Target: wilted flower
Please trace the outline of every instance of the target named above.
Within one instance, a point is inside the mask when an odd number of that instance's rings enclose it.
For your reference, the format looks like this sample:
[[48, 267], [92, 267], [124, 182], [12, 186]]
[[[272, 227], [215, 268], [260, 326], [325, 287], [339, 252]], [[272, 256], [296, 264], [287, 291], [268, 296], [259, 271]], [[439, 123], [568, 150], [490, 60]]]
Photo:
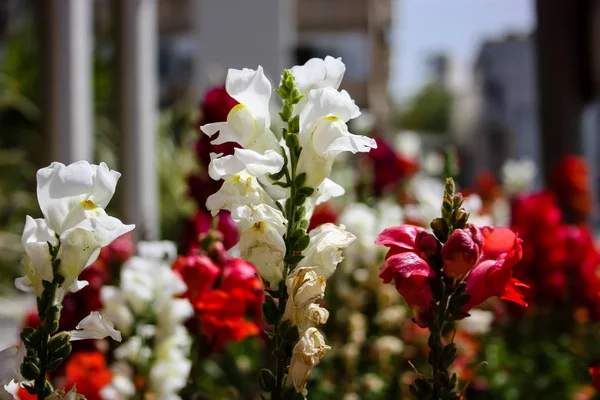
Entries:
[[315, 328], [308, 328], [293, 349], [287, 380], [288, 384], [293, 386], [297, 392], [306, 397], [307, 395], [306, 384], [310, 376], [312, 370], [320, 361], [325, 354], [331, 347], [326, 345], [322, 334]]

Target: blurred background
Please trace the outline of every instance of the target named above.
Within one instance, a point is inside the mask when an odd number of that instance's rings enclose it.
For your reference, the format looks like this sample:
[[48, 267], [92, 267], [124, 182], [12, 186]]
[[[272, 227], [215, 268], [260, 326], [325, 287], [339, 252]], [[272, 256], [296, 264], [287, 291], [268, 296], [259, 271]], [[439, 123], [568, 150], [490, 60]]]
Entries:
[[[565, 154], [584, 156], [590, 172], [586, 177], [592, 200], [588, 221], [594, 229], [600, 224], [600, 103], [600, 2], [589, 0], [552, 1], [540, 0], [43, 0], [0, 0], [0, 292], [12, 297], [12, 280], [22, 273], [20, 236], [26, 215], [40, 216], [35, 196], [35, 171], [53, 161], [68, 163], [82, 159], [106, 163], [123, 174], [111, 210], [126, 223], [135, 223], [137, 239], [168, 239], [181, 243], [197, 207], [190, 178], [199, 168], [196, 156], [201, 100], [209, 89], [223, 84], [227, 69], [262, 66], [273, 83], [282, 70], [316, 57], [342, 57], [347, 69], [343, 85], [364, 113], [356, 128], [393, 142], [399, 133], [408, 132], [419, 141], [419, 153], [439, 153], [452, 146], [456, 151], [459, 173], [455, 176], [462, 187], [472, 187], [484, 173], [499, 179], [507, 159], [531, 160], [539, 167], [533, 185], [541, 188], [551, 179], [554, 165]], [[11, 343], [17, 328], [11, 322], [33, 303], [29, 297], [15, 297], [0, 317], [0, 345]]]

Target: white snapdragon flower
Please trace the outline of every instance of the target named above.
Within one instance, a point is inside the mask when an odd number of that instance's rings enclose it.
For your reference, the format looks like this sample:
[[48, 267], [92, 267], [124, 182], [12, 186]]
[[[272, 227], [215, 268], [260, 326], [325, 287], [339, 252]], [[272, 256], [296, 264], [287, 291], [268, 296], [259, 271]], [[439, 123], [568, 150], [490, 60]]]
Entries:
[[119, 220], [106, 214], [104, 209], [112, 198], [120, 173], [109, 170], [106, 164], [92, 165], [83, 160], [66, 166], [56, 162], [45, 168], [39, 170], [37, 174], [37, 197], [45, 220], [27, 218], [22, 240], [26, 252], [25, 261], [26, 277], [18, 279], [17, 286], [21, 288], [31, 287], [39, 295], [43, 289], [42, 280], [52, 280], [53, 276], [49, 255], [48, 242], [55, 247], [60, 239], [60, 249], [57, 257], [60, 261], [59, 271], [65, 280], [62, 286], [70, 291], [76, 291], [85, 285], [76, 281], [79, 274], [96, 260], [102, 247], [106, 246], [118, 237], [134, 228], [134, 225], [125, 225]]
[[260, 65], [256, 70], [245, 68], [241, 70], [229, 69], [226, 80], [226, 91], [234, 99], [240, 103], [232, 108], [227, 117], [228, 121], [208, 124], [201, 127], [202, 132], [210, 136], [220, 132], [218, 138], [213, 140], [212, 144], [220, 144], [228, 142], [237, 142], [246, 149], [250, 149], [262, 153], [277, 147], [277, 140], [270, 129], [271, 122], [269, 104], [271, 93], [271, 84], [264, 74], [263, 69]]
[[377, 261], [377, 254], [378, 248], [374, 243], [378, 233], [377, 229], [378, 221], [378, 217], [376, 211], [362, 203], [355, 203], [347, 205], [339, 217], [340, 224], [345, 225], [348, 230], [356, 234], [356, 238], [355, 243], [346, 250], [346, 257], [352, 259], [356, 259], [358, 263], [369, 264]]
[[280, 211], [265, 204], [260, 204], [255, 206], [240, 206], [233, 210], [232, 217], [238, 224], [240, 235], [238, 246], [242, 258], [256, 266], [263, 279], [271, 284], [274, 290], [283, 276], [283, 264], [286, 248], [283, 236], [285, 234], [287, 221]]
[[359, 109], [346, 91], [339, 92], [330, 87], [319, 89], [309, 92], [307, 101], [300, 114], [300, 129], [299, 140], [303, 149], [298, 162], [298, 173], [306, 172], [307, 176], [306, 185], [316, 188], [329, 176], [335, 158], [340, 152], [349, 151], [353, 153], [370, 151], [371, 148], [376, 148], [376, 143], [374, 139], [364, 136], [354, 135], [349, 132], [346, 122], [360, 115]]
[[538, 171], [534, 161], [527, 159], [521, 160], [507, 160], [502, 167], [502, 178], [503, 186], [507, 193], [512, 196], [527, 193], [533, 188], [535, 179]]
[[13, 383], [18, 383], [22, 381], [22, 378], [20, 372], [21, 365], [27, 353], [27, 351], [24, 345], [20, 343], [20, 345], [10, 347], [1, 351], [0, 352], [0, 399], [13, 399], [12, 395], [4, 388]]
[[306, 384], [309, 378], [313, 367], [317, 366], [325, 353], [332, 348], [324, 343], [325, 341], [321, 333], [315, 328], [308, 328], [294, 347], [291, 359], [286, 384], [294, 387], [297, 392], [302, 394], [306, 398], [307, 395]]
[[122, 339], [121, 333], [115, 329], [112, 322], [104, 318], [97, 312], [93, 312], [88, 316], [80, 321], [75, 330], [69, 332], [71, 341], [91, 339], [102, 339], [109, 336], [114, 340], [120, 342]]
[[271, 183], [263, 179], [263, 184], [259, 183], [259, 178], [263, 178], [268, 173], [276, 173], [280, 171], [284, 162], [283, 157], [278, 153], [272, 150], [266, 151], [264, 155], [251, 151], [237, 148], [234, 155], [221, 157], [221, 154], [212, 153], [209, 168], [209, 174], [213, 180], [223, 179], [224, 183], [217, 192], [208, 197], [206, 204], [208, 209], [215, 215], [222, 209], [232, 211], [236, 206], [243, 205], [264, 204], [275, 206], [274, 201], [262, 187]]
[[330, 223], [326, 223], [314, 229], [309, 233], [310, 239], [310, 243], [307, 249], [302, 254], [306, 257], [297, 265], [300, 267], [315, 267], [315, 272], [319, 275], [328, 278], [332, 275], [336, 267], [343, 259], [341, 249], [345, 248], [352, 244], [356, 238], [352, 233], [346, 231], [344, 225], [337, 226]]
[[298, 89], [301, 93], [306, 94], [313, 90], [327, 87], [331, 87], [337, 90], [341, 83], [346, 69], [344, 64], [340, 58], [334, 58], [326, 55], [325, 59], [313, 58], [307, 61], [304, 65], [291, 67], [291, 72], [294, 76]]

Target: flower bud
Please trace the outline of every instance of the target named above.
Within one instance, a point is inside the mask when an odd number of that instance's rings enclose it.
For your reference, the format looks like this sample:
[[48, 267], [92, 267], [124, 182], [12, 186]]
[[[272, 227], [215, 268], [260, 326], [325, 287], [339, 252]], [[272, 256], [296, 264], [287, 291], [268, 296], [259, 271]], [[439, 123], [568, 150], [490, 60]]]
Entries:
[[40, 370], [39, 366], [40, 360], [36, 357], [26, 357], [21, 366], [20, 372], [24, 379], [29, 380], [35, 380], [40, 374]]
[[442, 250], [442, 257], [444, 261], [444, 275], [458, 281], [465, 277], [470, 270], [475, 266], [479, 257], [482, 243], [479, 229], [471, 225], [468, 228], [455, 230], [449, 237]]
[[429, 233], [425, 231], [420, 231], [417, 236], [415, 242], [417, 249], [423, 251], [427, 257], [431, 256], [438, 253], [441, 248], [441, 244], [434, 236]]

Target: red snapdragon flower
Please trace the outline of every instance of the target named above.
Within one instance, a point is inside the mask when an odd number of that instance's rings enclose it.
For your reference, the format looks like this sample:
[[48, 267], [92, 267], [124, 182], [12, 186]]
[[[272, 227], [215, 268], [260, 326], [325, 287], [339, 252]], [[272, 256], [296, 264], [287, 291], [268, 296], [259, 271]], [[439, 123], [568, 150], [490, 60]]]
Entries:
[[222, 270], [206, 255], [198, 254], [197, 255], [183, 256], [178, 257], [172, 265], [172, 270], [186, 283], [187, 291], [183, 296], [189, 299], [192, 304], [199, 300], [202, 293], [211, 290]]
[[444, 272], [447, 277], [456, 281], [465, 278], [467, 287], [465, 292], [472, 297], [462, 310], [468, 311], [491, 297], [497, 297], [526, 306], [521, 289], [527, 286], [513, 277], [513, 268], [522, 258], [521, 241], [515, 233], [508, 229], [488, 227], [479, 228], [469, 224], [464, 229], [454, 231], [443, 248], [435, 237], [420, 227], [405, 225], [386, 229], [378, 237], [375, 243], [390, 247], [379, 276], [387, 283], [394, 279], [397, 290], [415, 313], [415, 321], [421, 326], [425, 328], [432, 298], [430, 279], [435, 277], [436, 273], [429, 263], [430, 257], [440, 253], [444, 264]]
[[440, 244], [435, 237], [420, 227], [409, 225], [404, 225], [396, 227], [389, 228], [380, 233], [374, 244], [383, 245], [390, 248], [386, 256], [385, 261], [380, 270], [380, 276], [386, 284], [394, 280], [396, 288], [413, 311], [415, 315], [415, 321], [422, 327], [426, 326], [426, 318], [429, 313], [430, 304], [433, 298], [430, 283], [430, 278], [435, 277], [435, 273], [426, 259], [428, 254], [435, 252]]
[[[472, 297], [463, 310], [467, 311], [492, 297], [498, 297], [502, 299], [511, 301], [523, 306], [527, 306], [521, 289], [529, 287], [513, 277], [513, 267], [517, 265], [522, 257], [521, 239], [509, 229], [498, 227], [484, 227], [479, 230], [483, 239], [481, 251], [477, 261], [466, 280], [467, 287], [466, 292]], [[469, 224], [467, 229], [479, 229]]]
[[171, 267], [187, 283], [188, 291], [182, 296], [189, 299], [195, 310], [195, 318], [187, 324], [191, 330], [201, 334], [207, 338], [213, 351], [217, 351], [230, 341], [239, 341], [249, 336], [256, 335], [261, 332], [262, 316], [263, 288], [255, 267], [241, 259], [227, 259], [222, 266], [217, 265], [206, 255], [200, 254], [185, 256], [180, 256]]
[[101, 389], [112, 381], [112, 372], [107, 368], [105, 356], [102, 352], [94, 352], [78, 352], [72, 355], [68, 358], [65, 366], [66, 382], [65, 388], [68, 392], [75, 384], [77, 388], [77, 393], [82, 394], [87, 400], [102, 400], [103, 398], [100, 394]]

